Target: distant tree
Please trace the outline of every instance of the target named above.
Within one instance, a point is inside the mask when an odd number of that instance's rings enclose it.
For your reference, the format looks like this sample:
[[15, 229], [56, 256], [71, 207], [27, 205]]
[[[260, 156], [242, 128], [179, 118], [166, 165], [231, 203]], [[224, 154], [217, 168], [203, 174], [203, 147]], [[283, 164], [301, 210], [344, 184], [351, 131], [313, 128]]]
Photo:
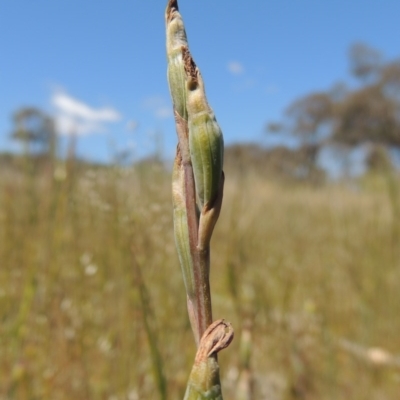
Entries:
[[396, 60], [390, 63], [389, 63], [383, 67], [381, 72], [379, 84], [386, 96], [393, 101], [396, 102], [397, 106], [400, 107], [400, 60]]
[[266, 133], [271, 133], [273, 134], [280, 133], [282, 132], [284, 128], [282, 124], [278, 122], [268, 122], [265, 128]]
[[55, 157], [56, 145], [56, 133], [54, 120], [42, 111], [34, 107], [24, 107], [15, 112], [13, 116], [13, 122], [14, 126], [11, 135], [12, 138], [19, 141], [23, 144], [24, 150], [28, 155], [33, 151], [37, 151], [41, 153], [48, 153], [51, 157]]
[[[312, 144], [318, 147], [328, 144], [336, 146], [344, 154], [356, 146], [366, 143], [370, 143], [369, 149], [371, 156], [366, 163], [372, 167], [381, 163], [385, 149], [395, 146], [400, 148], [400, 59], [384, 63], [379, 51], [359, 42], [351, 47], [349, 53], [350, 68], [353, 75], [360, 79], [361, 85], [351, 90], [343, 83], [335, 85], [331, 90], [312, 93], [295, 100], [290, 104], [285, 113], [283, 122], [274, 122], [271, 127], [282, 126], [286, 128], [279, 130], [303, 138], [304, 147]], [[374, 151], [374, 145], [379, 147]]]
[[371, 150], [368, 155], [367, 160], [367, 165], [370, 170], [374, 171], [385, 172], [393, 168], [393, 164], [390, 159], [387, 151], [381, 145], [375, 145]]
[[375, 79], [379, 73], [382, 63], [382, 57], [381, 53], [377, 50], [363, 43], [356, 43], [350, 47], [349, 54], [349, 58], [351, 71], [354, 76], [364, 81], [371, 80]]
[[332, 100], [328, 93], [319, 92], [317, 93], [312, 93], [293, 102], [286, 111], [286, 115], [289, 120], [289, 126], [292, 133], [299, 135], [307, 139], [315, 140], [325, 135], [326, 131], [332, 120], [334, 110]]
[[225, 152], [224, 161], [226, 169], [231, 174], [239, 173], [244, 174], [252, 172], [275, 179], [291, 181], [306, 181], [317, 184], [323, 182], [325, 175], [323, 171], [317, 166], [315, 160], [318, 150], [317, 146], [311, 145], [304, 146], [298, 149], [292, 149], [282, 146], [275, 147], [271, 149], [264, 149], [256, 145], [242, 144], [237, 144], [226, 147]]
[[354, 146], [367, 141], [379, 144], [385, 144], [389, 146], [400, 146], [400, 122], [398, 112], [399, 105], [386, 95], [381, 85], [372, 85], [361, 89], [352, 93], [342, 102], [336, 105], [337, 110], [334, 129], [331, 138], [332, 142], [337, 142]]

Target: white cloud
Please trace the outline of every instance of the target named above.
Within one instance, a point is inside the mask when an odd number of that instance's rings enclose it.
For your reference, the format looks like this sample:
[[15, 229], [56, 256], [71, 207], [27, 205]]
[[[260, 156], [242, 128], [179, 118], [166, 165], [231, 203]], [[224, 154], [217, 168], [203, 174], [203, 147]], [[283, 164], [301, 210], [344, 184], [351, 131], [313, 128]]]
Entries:
[[95, 133], [101, 133], [105, 132], [105, 128], [102, 124], [97, 122], [79, 119], [70, 115], [66, 115], [61, 113], [56, 115], [56, 119], [57, 129], [61, 134], [66, 135], [76, 134], [77, 135], [85, 135]]
[[170, 118], [172, 115], [172, 106], [169, 101], [168, 101], [163, 97], [159, 95], [155, 95], [146, 98], [142, 103], [144, 108], [151, 111], [156, 118], [161, 119]]
[[239, 75], [243, 73], [244, 72], [244, 68], [242, 64], [240, 62], [234, 61], [232, 61], [228, 63], [227, 67], [229, 72], [234, 75]]
[[54, 93], [51, 99], [51, 103], [56, 109], [56, 122], [58, 130], [61, 134], [69, 135], [72, 134], [82, 135], [96, 133], [100, 133], [106, 131], [105, 123], [120, 121], [121, 117], [120, 115], [115, 109], [108, 107], [98, 108], [94, 108], [88, 105], [83, 102], [72, 97], [63, 92], [58, 91]]

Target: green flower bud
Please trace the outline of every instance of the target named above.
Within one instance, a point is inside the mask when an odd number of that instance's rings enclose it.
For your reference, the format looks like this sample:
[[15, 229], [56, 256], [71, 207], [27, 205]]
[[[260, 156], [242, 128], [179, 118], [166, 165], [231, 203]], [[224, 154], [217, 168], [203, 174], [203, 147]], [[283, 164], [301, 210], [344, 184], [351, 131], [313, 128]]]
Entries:
[[168, 66], [167, 75], [170, 92], [175, 110], [176, 110], [183, 119], [187, 120], [186, 101], [185, 85], [186, 83], [184, 67], [181, 48], [188, 45], [186, 34], [183, 21], [178, 9], [177, 0], [168, 2], [165, 15], [166, 21], [166, 41]]
[[186, 79], [186, 91], [188, 118], [189, 140], [189, 145], [195, 181], [196, 189], [200, 210], [207, 204], [214, 201], [219, 190], [222, 173], [223, 161], [223, 152], [224, 146], [222, 132], [217, 122], [214, 114], [208, 103], [205, 95], [204, 84], [199, 70], [196, 66], [187, 48], [183, 48], [182, 51], [185, 65]]

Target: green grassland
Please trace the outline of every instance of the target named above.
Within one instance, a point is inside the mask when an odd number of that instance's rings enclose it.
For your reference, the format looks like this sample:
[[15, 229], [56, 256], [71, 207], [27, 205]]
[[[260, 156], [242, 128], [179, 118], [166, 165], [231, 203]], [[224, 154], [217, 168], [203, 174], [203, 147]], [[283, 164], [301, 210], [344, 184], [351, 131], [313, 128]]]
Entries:
[[[145, 162], [129, 168], [93, 166], [75, 163], [32, 165], [28, 161], [12, 166], [1, 165], [0, 183], [0, 400], [83, 399], [128, 400], [165, 398], [182, 399], [196, 349], [187, 316], [185, 292], [174, 244], [169, 172], [158, 162]], [[356, 183], [311, 185], [292, 182], [279, 183], [253, 170], [241, 172], [228, 168], [222, 212], [212, 240], [211, 279], [214, 318], [226, 318], [235, 328], [235, 340], [219, 357], [225, 397], [235, 399], [238, 378], [245, 368], [254, 390], [254, 399], [398, 399], [400, 391], [400, 236], [398, 181], [392, 176], [370, 176]], [[251, 346], [249, 366], [239, 348], [244, 336]]]

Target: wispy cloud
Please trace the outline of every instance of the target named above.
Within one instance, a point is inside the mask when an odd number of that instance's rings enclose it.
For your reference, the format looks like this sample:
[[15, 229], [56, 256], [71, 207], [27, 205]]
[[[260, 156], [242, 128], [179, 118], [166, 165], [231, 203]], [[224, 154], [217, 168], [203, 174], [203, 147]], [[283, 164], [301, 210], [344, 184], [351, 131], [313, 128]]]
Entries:
[[61, 134], [68, 135], [72, 134], [81, 135], [105, 132], [106, 130], [105, 124], [107, 123], [119, 121], [121, 119], [121, 115], [114, 109], [110, 107], [96, 108], [92, 107], [85, 103], [65, 93], [66, 92], [57, 91], [52, 95], [51, 102], [56, 109], [56, 122], [58, 130]]
[[239, 75], [243, 73], [244, 73], [244, 67], [240, 62], [236, 61], [230, 61], [227, 65], [228, 70], [231, 74], [235, 75]]
[[143, 108], [151, 111], [156, 118], [160, 119], [164, 119], [168, 118], [172, 116], [172, 108], [169, 101], [168, 101], [163, 97], [159, 95], [156, 95], [145, 98], [142, 104]]

